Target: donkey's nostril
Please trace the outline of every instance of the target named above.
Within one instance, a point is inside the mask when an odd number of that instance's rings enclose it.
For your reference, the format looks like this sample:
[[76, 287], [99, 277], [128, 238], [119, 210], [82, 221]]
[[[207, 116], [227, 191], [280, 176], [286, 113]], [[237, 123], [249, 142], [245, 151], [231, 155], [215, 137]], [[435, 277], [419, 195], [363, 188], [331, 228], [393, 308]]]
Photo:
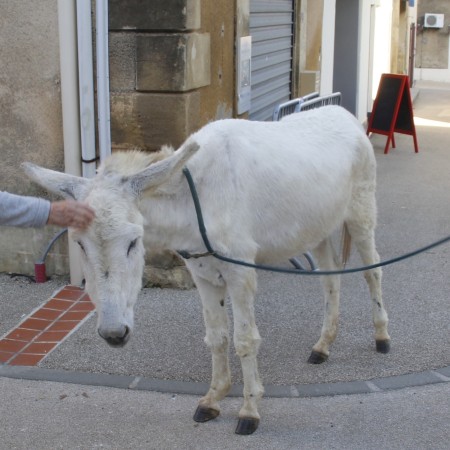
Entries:
[[98, 331], [99, 335], [112, 347], [123, 347], [127, 342], [130, 336], [130, 330], [128, 326], [124, 326], [121, 330], [105, 332], [102, 332], [99, 328]]

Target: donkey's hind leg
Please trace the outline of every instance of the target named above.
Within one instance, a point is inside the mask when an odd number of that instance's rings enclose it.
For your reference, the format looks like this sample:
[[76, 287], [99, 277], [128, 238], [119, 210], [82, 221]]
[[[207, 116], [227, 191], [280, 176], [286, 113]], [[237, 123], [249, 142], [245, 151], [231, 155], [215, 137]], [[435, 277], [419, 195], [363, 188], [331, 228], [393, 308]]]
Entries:
[[[321, 277], [325, 303], [324, 308], [324, 316], [320, 339], [313, 347], [312, 352], [308, 360], [310, 364], [319, 364], [325, 361], [329, 355], [329, 348], [336, 338], [338, 328], [339, 310], [340, 282], [340, 275], [333, 275], [331, 276], [325, 276]], [[325, 239], [313, 252], [318, 262], [320, 270], [336, 270], [339, 268], [336, 255], [331, 243], [330, 239]]]
[[216, 418], [220, 412], [219, 401], [223, 399], [227, 394], [231, 386], [231, 379], [228, 354], [229, 348], [228, 318], [225, 303], [225, 285], [221, 286], [214, 285], [202, 278], [197, 276], [192, 272], [193, 277], [201, 298], [203, 307], [203, 313], [206, 330], [205, 343], [210, 347], [212, 355], [212, 375], [210, 387], [206, 395], [200, 399], [194, 418], [195, 422], [205, 422]]
[[[388, 353], [390, 349], [390, 337], [388, 333], [388, 316], [383, 303], [381, 285], [382, 271], [380, 267], [363, 272], [369, 288], [372, 304], [372, 313], [375, 330], [376, 350], [381, 353]], [[377, 264], [380, 259], [375, 247], [374, 229], [367, 230], [348, 221], [348, 229], [352, 237], [352, 241], [356, 246], [360, 255], [364, 265], [370, 265]]]

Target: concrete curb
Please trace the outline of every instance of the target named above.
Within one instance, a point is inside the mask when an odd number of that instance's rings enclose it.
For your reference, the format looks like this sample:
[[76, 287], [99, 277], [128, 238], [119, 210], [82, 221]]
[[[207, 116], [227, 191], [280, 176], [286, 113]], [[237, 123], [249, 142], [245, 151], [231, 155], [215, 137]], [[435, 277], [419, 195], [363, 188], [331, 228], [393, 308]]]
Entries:
[[[198, 395], [203, 395], [207, 392], [209, 385], [205, 383], [152, 379], [136, 376], [113, 375], [107, 374], [62, 371], [28, 366], [16, 366], [0, 365], [0, 377], [38, 381], [47, 381], [94, 386], [101, 386], [125, 389], [152, 391], [163, 393]], [[366, 381], [360, 380], [347, 382], [325, 383], [301, 385], [266, 385], [264, 397], [275, 398], [292, 398], [315, 397], [357, 394], [365, 394], [395, 390], [411, 387], [450, 382], [450, 366], [438, 369], [402, 375], [379, 378]], [[241, 398], [243, 385], [233, 385], [228, 396]]]

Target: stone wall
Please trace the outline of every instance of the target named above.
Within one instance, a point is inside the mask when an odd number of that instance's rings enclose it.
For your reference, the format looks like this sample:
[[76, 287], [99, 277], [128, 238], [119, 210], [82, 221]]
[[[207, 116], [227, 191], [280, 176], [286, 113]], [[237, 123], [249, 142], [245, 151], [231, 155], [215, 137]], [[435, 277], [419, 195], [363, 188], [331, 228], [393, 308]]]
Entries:
[[165, 143], [177, 147], [193, 132], [209, 121], [233, 115], [234, 39], [234, 11], [227, 1], [210, 2], [198, 0], [179, 0], [170, 2], [158, 0], [144, 2], [136, 0], [110, 0], [109, 5], [111, 104], [112, 138], [113, 149], [140, 148], [146, 150], [155, 150]]

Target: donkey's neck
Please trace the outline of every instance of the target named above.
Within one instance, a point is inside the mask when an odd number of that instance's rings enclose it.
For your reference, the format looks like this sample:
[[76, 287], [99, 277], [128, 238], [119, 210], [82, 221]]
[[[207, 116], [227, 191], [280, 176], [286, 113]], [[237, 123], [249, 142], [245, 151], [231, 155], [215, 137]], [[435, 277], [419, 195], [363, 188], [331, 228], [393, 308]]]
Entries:
[[149, 249], [162, 250], [162, 249], [177, 250], [183, 249], [196, 250], [200, 250], [204, 247], [198, 229], [198, 225], [194, 205], [185, 176], [180, 174], [180, 176], [170, 182], [165, 186], [154, 192], [147, 193], [142, 197], [139, 208], [144, 218], [145, 233], [144, 238], [146, 245]]

